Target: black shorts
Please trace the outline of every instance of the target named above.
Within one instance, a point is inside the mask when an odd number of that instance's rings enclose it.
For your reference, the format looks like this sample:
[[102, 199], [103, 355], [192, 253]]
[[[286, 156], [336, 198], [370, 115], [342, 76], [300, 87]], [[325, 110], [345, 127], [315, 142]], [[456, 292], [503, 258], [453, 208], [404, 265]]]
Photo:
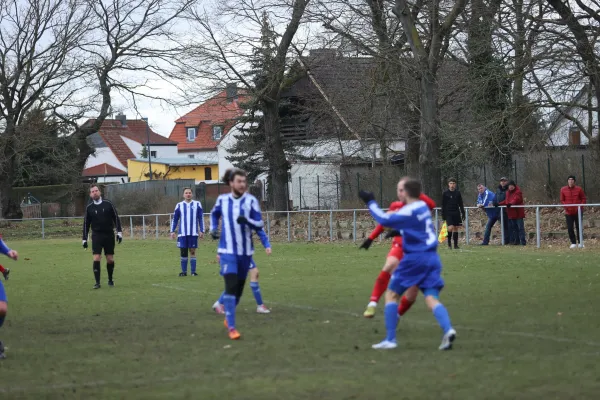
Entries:
[[92, 250], [93, 254], [102, 254], [102, 250], [104, 249], [104, 255], [114, 255], [115, 243], [115, 237], [114, 233], [92, 233]]
[[445, 216], [445, 220], [448, 226], [462, 226], [462, 220], [460, 212], [452, 212], [454, 213], [449, 213]]

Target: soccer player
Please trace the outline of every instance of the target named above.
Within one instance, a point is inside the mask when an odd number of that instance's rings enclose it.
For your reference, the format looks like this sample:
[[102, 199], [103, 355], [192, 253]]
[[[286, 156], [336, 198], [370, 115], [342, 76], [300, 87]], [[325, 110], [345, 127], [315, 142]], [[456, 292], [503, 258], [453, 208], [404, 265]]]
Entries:
[[[219, 238], [219, 222], [222, 221], [222, 230], [219, 243], [218, 252], [220, 267], [220, 274], [224, 277], [225, 289], [223, 300], [225, 311], [225, 324], [229, 331], [230, 339], [235, 340], [241, 337], [235, 326], [235, 314], [236, 306], [240, 301], [252, 260], [254, 249], [252, 239], [252, 231], [264, 227], [258, 201], [255, 197], [247, 193], [247, 179], [245, 171], [235, 168], [226, 171], [222, 179], [231, 187], [231, 193], [219, 196], [211, 213], [210, 230], [213, 239]], [[267, 255], [271, 255], [271, 248], [265, 248]]]
[[[402, 236], [396, 231], [390, 231], [385, 237], [393, 236], [392, 246], [388, 254], [384, 265], [380, 273], [375, 282], [369, 302], [363, 316], [368, 319], [373, 317], [379, 300], [387, 288], [393, 272], [398, 265], [403, 256], [402, 245]], [[401, 300], [398, 310], [400, 316], [407, 312], [415, 301], [418, 295], [418, 288], [414, 287], [408, 290]], [[385, 229], [380, 223], [373, 231], [360, 247], [368, 250], [372, 243]], [[436, 206], [435, 202], [425, 194], [421, 194], [419, 199], [424, 201], [432, 211]], [[395, 212], [402, 208], [404, 204], [401, 200], [390, 203], [389, 212]]]
[[83, 237], [82, 244], [84, 249], [88, 249], [88, 236], [91, 226], [92, 234], [93, 270], [96, 283], [93, 288], [98, 289], [101, 287], [100, 282], [100, 276], [101, 258], [103, 249], [107, 261], [108, 283], [110, 287], [114, 286], [113, 276], [114, 268], [114, 256], [115, 240], [114, 227], [116, 227], [117, 233], [117, 241], [120, 245], [123, 235], [120, 220], [116, 209], [110, 201], [102, 199], [98, 186], [94, 184], [90, 186], [90, 196], [92, 201], [87, 205], [83, 226]]
[[196, 250], [198, 246], [198, 239], [203, 238], [204, 232], [204, 223], [202, 206], [200, 202], [192, 199], [193, 194], [191, 188], [184, 188], [183, 193], [184, 201], [178, 203], [175, 208], [170, 230], [171, 239], [174, 239], [176, 229], [179, 223], [177, 247], [180, 249], [181, 272], [180, 277], [187, 276], [188, 252], [190, 257], [190, 262], [191, 276], [197, 276], [196, 269]]
[[0, 272], [3, 276], [5, 280], [8, 280], [9, 278], [10, 269], [6, 268], [1, 265], [0, 266]]
[[438, 300], [440, 290], [444, 287], [444, 282], [441, 276], [441, 263], [437, 250], [437, 239], [434, 229], [430, 211], [426, 203], [420, 200], [421, 188], [420, 182], [411, 178], [402, 178], [397, 186], [398, 196], [406, 205], [396, 213], [386, 213], [380, 209], [374, 199], [373, 193], [361, 191], [358, 196], [365, 202], [376, 221], [386, 227], [402, 231], [404, 255], [398, 267], [394, 272], [386, 296], [385, 316], [386, 338], [381, 342], [372, 346], [376, 349], [391, 349], [397, 347], [396, 336], [396, 330], [399, 318], [397, 311], [399, 297], [410, 287], [417, 286], [423, 292], [427, 306], [431, 309], [443, 332], [442, 342], [438, 349], [443, 350], [450, 349], [457, 333], [452, 327], [447, 310]]
[[[0, 328], [1, 328], [5, 320], [7, 314], [8, 306], [7, 301], [7, 297], [2, 283], [0, 280]], [[0, 237], [0, 254], [3, 254], [16, 261], [18, 259], [18, 255], [17, 251], [11, 249], [5, 244]], [[4, 350], [4, 345], [0, 340], [0, 359], [5, 359]]]
[[442, 219], [447, 223], [448, 237], [448, 245], [449, 249], [452, 249], [452, 238], [454, 241], [454, 248], [459, 250], [458, 241], [458, 231], [465, 218], [465, 211], [461, 194], [457, 189], [457, 180], [451, 177], [448, 181], [448, 190], [444, 191], [442, 201]]

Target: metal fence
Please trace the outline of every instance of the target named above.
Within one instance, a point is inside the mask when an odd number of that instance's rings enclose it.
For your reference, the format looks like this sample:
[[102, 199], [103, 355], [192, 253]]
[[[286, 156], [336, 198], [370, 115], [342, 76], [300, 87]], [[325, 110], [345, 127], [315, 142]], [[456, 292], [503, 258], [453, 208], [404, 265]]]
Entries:
[[[346, 210], [313, 210], [270, 212], [263, 212], [266, 233], [271, 240], [288, 242], [301, 241], [332, 241], [343, 240], [356, 242], [367, 237], [376, 224], [366, 209], [348, 209]], [[6, 239], [29, 239], [72, 238], [81, 237], [83, 218], [77, 216], [69, 218], [43, 218], [23, 220], [0, 220], [0, 230]], [[526, 205], [521, 207], [526, 209], [526, 227], [528, 240], [535, 239], [536, 247], [541, 247], [542, 240], [567, 239], [564, 215], [562, 211], [563, 205]], [[168, 237], [173, 214], [154, 214], [152, 215], [121, 215], [124, 236], [133, 239], [159, 239]], [[577, 205], [581, 243], [585, 237], [595, 239], [600, 237], [600, 204]], [[487, 218], [479, 208], [467, 207], [463, 235], [467, 245], [481, 237]], [[498, 244], [505, 245], [504, 236], [504, 213], [500, 212], [500, 223], [494, 228], [492, 239]], [[434, 209], [433, 216], [437, 235], [442, 223], [440, 209]], [[209, 226], [209, 213], [204, 215], [206, 230]]]

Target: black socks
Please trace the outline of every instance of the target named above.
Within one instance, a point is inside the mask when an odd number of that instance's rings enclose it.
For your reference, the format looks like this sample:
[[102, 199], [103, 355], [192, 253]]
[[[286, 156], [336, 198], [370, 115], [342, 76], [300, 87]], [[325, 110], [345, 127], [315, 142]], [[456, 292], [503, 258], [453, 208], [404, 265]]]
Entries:
[[93, 270], [95, 279], [97, 284], [101, 283], [100, 282], [100, 268], [101, 262], [99, 261], [93, 261]]
[[109, 282], [113, 281], [114, 261], [113, 263], [107, 263], [107, 267], [108, 277]]

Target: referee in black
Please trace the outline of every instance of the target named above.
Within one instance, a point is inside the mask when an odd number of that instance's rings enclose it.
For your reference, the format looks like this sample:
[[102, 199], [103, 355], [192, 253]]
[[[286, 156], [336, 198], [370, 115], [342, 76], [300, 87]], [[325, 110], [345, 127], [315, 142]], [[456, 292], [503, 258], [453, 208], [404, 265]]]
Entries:
[[448, 247], [452, 250], [452, 238], [454, 242], [454, 248], [458, 250], [458, 230], [465, 218], [465, 210], [461, 194], [457, 187], [457, 180], [451, 177], [448, 181], [448, 189], [443, 193], [442, 204], [442, 219], [447, 223], [448, 239]]
[[90, 186], [90, 197], [92, 201], [87, 206], [84, 219], [83, 230], [83, 248], [87, 250], [88, 246], [87, 240], [91, 226], [92, 234], [93, 270], [96, 283], [93, 289], [100, 289], [100, 278], [101, 257], [103, 249], [106, 257], [108, 277], [108, 286], [114, 286], [113, 278], [114, 266], [114, 256], [115, 240], [114, 227], [117, 231], [117, 240], [119, 244], [122, 242], [122, 230], [120, 220], [116, 209], [110, 201], [102, 199], [100, 190], [97, 185]]

